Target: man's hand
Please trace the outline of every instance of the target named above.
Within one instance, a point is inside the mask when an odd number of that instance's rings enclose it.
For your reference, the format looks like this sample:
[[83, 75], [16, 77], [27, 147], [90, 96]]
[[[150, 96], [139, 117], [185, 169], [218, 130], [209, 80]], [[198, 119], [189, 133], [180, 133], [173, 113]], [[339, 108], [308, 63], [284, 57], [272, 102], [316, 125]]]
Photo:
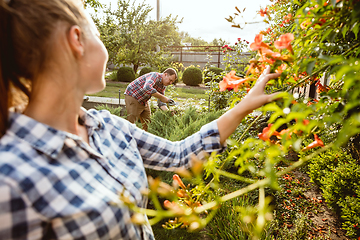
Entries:
[[176, 105], [175, 101], [171, 99], [169, 99], [168, 104], [171, 106]]

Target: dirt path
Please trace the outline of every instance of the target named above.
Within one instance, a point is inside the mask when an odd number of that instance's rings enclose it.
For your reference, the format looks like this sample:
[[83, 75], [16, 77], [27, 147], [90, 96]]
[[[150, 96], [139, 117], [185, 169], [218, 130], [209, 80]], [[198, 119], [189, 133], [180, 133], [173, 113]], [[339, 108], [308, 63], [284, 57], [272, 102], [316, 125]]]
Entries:
[[[294, 175], [298, 178], [305, 178], [310, 185], [310, 189], [304, 193], [305, 197], [309, 200], [314, 202], [319, 203], [320, 208], [318, 210], [316, 214], [312, 213], [309, 213], [308, 216], [313, 222], [316, 228], [313, 228], [311, 233], [313, 236], [324, 237], [323, 239], [340, 240], [346, 240], [350, 239], [345, 236], [345, 231], [341, 229], [341, 225], [340, 221], [332, 210], [328, 208], [323, 198], [320, 190], [314, 183], [310, 182], [310, 177], [306, 174], [298, 171], [294, 171]], [[330, 230], [330, 238], [328, 238], [329, 234]]]

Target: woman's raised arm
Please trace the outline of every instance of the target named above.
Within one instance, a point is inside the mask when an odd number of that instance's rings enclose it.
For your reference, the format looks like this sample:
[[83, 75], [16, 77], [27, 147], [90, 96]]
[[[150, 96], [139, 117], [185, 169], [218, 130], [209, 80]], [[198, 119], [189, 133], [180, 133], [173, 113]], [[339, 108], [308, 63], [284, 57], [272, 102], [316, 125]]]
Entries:
[[271, 102], [274, 98], [277, 93], [272, 94], [268, 95], [264, 93], [265, 86], [269, 80], [279, 77], [281, 75], [278, 73], [270, 73], [270, 65], [264, 71], [257, 81], [255, 85], [249, 92], [242, 101], [233, 108], [220, 117], [217, 121], [220, 137], [220, 143], [223, 144], [229, 136], [233, 133], [244, 117], [256, 109], [267, 103]]

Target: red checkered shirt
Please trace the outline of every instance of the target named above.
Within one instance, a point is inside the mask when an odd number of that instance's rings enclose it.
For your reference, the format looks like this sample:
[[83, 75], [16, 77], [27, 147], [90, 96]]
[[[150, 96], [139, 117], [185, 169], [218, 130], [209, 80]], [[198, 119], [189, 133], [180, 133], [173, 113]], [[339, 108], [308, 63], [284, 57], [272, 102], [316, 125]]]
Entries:
[[146, 74], [136, 79], [128, 85], [126, 89], [125, 94], [133, 97], [140, 103], [144, 105], [151, 97], [153, 93], [159, 92], [159, 93], [164, 95], [166, 87], [162, 84], [162, 73], [152, 72], [147, 74]]

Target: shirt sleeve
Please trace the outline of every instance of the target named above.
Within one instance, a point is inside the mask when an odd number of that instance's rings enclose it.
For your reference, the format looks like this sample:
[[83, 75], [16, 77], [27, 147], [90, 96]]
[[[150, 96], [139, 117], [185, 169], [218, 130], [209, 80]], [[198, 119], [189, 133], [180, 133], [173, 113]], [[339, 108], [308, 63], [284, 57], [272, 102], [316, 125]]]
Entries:
[[146, 94], [150, 95], [157, 92], [158, 91], [154, 88], [155, 82], [156, 84], [157, 75], [155, 74], [149, 74], [146, 78], [145, 83], [143, 88]]
[[159, 137], [137, 128], [133, 128], [133, 136], [136, 140], [138, 148], [143, 160], [145, 167], [160, 170], [173, 171], [181, 167], [189, 168], [191, 165], [190, 157], [195, 156], [200, 159], [205, 159], [206, 156], [214, 151], [223, 151], [226, 146], [220, 145], [220, 137], [216, 120], [205, 125], [196, 133], [181, 141], [173, 142]]
[[43, 228], [41, 222], [42, 222], [35, 211], [27, 204], [25, 199], [23, 199], [22, 195], [13, 188], [3, 182], [0, 181], [0, 223], [0, 239], [40, 239], [43, 233]]

